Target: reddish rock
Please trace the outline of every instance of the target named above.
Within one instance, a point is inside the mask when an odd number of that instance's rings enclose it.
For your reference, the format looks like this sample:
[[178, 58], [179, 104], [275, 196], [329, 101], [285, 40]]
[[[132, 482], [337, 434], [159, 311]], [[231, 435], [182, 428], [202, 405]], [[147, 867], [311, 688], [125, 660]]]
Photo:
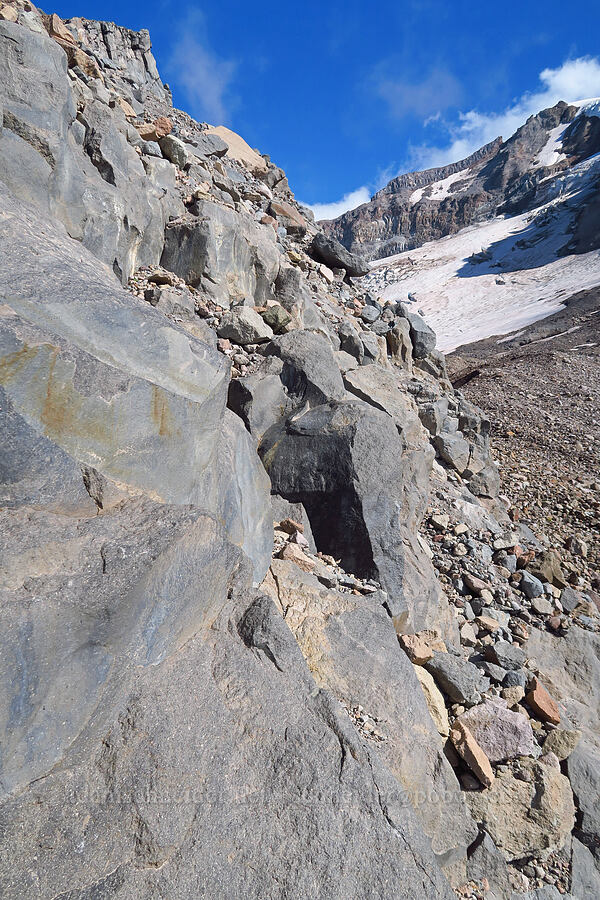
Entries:
[[463, 577], [464, 583], [469, 590], [476, 594], [480, 594], [484, 590], [490, 590], [490, 585], [479, 578], [469, 573], [465, 573]]
[[400, 635], [399, 640], [402, 647], [413, 664], [418, 665], [422, 665], [433, 657], [435, 652], [446, 652], [447, 648], [443, 640], [433, 631], [426, 630], [415, 634], [406, 634]]
[[135, 125], [136, 128], [143, 140], [157, 142], [171, 133], [173, 128], [173, 124], [169, 118], [162, 116], [151, 122], [147, 122]]
[[485, 787], [490, 787], [494, 781], [494, 774], [489, 760], [471, 732], [464, 724], [457, 720], [453, 725], [450, 732], [450, 738], [454, 747], [474, 774]]
[[553, 724], [560, 724], [560, 712], [557, 704], [539, 680], [535, 678], [533, 687], [526, 695], [526, 702], [541, 720]]
[[312, 572], [315, 568], [315, 562], [305, 555], [297, 544], [293, 544], [287, 543], [282, 549], [279, 554], [279, 558], [289, 560], [294, 563], [305, 572]]
[[284, 518], [279, 524], [279, 529], [291, 535], [297, 532], [304, 533], [304, 526], [301, 524], [290, 518]]
[[270, 202], [269, 213], [278, 220], [288, 233], [295, 235], [299, 237], [303, 237], [307, 230], [307, 223], [303, 216], [288, 202], [274, 200]]

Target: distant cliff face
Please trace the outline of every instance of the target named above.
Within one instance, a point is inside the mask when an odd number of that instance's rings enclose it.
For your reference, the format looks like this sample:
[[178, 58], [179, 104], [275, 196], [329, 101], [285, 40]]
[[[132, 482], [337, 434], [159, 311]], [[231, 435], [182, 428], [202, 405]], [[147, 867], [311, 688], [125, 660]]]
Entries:
[[562, 102], [532, 117], [506, 142], [499, 137], [462, 161], [443, 167], [401, 175], [391, 181], [367, 203], [333, 220], [322, 223], [324, 230], [354, 252], [360, 252], [373, 259], [389, 256], [456, 232], [464, 227], [503, 213], [521, 212], [534, 206], [538, 186], [550, 176], [559, 176], [563, 171], [600, 150], [600, 118], [578, 116], [579, 108]]

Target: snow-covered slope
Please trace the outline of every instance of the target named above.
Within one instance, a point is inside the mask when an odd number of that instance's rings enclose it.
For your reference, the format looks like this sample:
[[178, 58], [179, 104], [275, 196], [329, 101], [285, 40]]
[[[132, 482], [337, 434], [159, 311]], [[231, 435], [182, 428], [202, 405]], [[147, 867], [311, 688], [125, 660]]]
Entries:
[[[599, 153], [571, 167], [541, 180], [536, 187], [537, 208], [513, 216], [503, 215], [464, 229], [455, 234], [374, 263], [372, 272], [366, 278], [369, 288], [387, 300], [406, 301], [409, 293], [415, 297], [415, 306], [423, 311], [428, 322], [438, 332], [438, 347], [447, 352], [461, 345], [495, 335], [508, 334], [561, 308], [563, 300], [574, 293], [600, 284], [600, 250], [594, 249], [586, 253], [575, 253], [582, 211], [590, 211], [600, 195], [600, 157]], [[541, 153], [560, 153], [562, 148], [556, 134]]]

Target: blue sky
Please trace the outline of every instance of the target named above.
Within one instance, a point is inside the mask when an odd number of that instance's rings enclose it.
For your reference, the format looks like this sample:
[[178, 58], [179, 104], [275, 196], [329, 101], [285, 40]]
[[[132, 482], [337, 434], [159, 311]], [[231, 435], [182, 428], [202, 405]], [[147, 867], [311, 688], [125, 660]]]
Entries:
[[409, 2], [305, 1], [301, 3], [204, 0], [201, 5], [182, 2], [136, 2], [132, 0], [62, 0], [51, 9], [66, 18], [74, 15], [111, 20], [131, 28], [149, 28], [160, 73], [173, 89], [175, 104], [202, 120], [230, 126], [284, 168], [297, 198], [310, 204], [335, 204], [316, 208], [320, 215], [335, 213], [364, 200], [397, 173], [456, 160], [501, 133], [506, 138], [530, 114], [561, 99], [571, 100], [600, 95], [600, 2], [508, 1], [502, 3], [426, 0]]

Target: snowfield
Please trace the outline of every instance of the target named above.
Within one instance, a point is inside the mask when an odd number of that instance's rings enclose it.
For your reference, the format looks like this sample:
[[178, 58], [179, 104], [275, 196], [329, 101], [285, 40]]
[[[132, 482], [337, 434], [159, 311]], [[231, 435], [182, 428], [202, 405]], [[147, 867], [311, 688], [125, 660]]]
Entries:
[[[375, 261], [367, 278], [370, 289], [376, 290], [385, 300], [405, 301], [409, 292], [416, 298], [415, 308], [422, 310], [427, 321], [437, 332], [439, 349], [447, 353], [462, 345], [495, 335], [506, 335], [561, 309], [565, 299], [577, 292], [600, 284], [600, 250], [580, 255], [557, 256], [570, 239], [568, 228], [600, 177], [600, 158], [600, 153], [574, 167], [557, 179], [550, 179], [544, 205], [518, 216], [502, 217], [466, 228], [456, 234], [388, 258]], [[558, 142], [557, 133], [540, 154], [554, 152]]]

